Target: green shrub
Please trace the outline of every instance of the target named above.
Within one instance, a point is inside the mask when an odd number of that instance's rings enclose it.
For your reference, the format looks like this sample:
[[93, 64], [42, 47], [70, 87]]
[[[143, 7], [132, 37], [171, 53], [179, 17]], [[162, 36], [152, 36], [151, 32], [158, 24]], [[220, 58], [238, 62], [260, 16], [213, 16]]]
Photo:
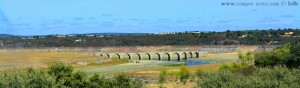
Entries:
[[180, 81], [184, 83], [185, 84], [187, 80], [190, 76], [190, 74], [187, 66], [181, 66], [180, 69], [180, 73], [179, 71], [180, 77]]
[[52, 76], [48, 74], [44, 71], [36, 71], [31, 68], [30, 68], [26, 71], [15, 71], [1, 72], [0, 75], [0, 88], [55, 88], [56, 84], [55, 85], [55, 80]]
[[163, 68], [163, 69], [160, 70], [159, 78], [158, 82], [161, 84], [165, 82], [167, 74], [167, 70]]
[[287, 44], [283, 45], [281, 46], [283, 47], [275, 49], [274, 52], [264, 52], [256, 53], [255, 56], [255, 64], [256, 66], [265, 67], [270, 66], [272, 67], [278, 65], [286, 65], [287, 67], [294, 68], [298, 68], [300, 65], [300, 44]]
[[197, 68], [195, 75], [196, 73], [197, 77], [201, 77], [201, 79], [204, 75], [205, 73], [200, 67], [198, 70]]
[[35, 69], [30, 68], [29, 70], [28, 68], [27, 74], [26, 72], [28, 79], [27, 77], [28, 83], [26, 86], [26, 88], [50, 88], [55, 87], [55, 80], [52, 76], [48, 74], [44, 71], [43, 70], [37, 71], [33, 70]]
[[246, 68], [248, 68], [248, 65], [243, 64], [245, 65], [241, 64], [243, 63], [239, 64], [237, 63], [233, 63], [230, 65], [223, 64], [219, 69], [221, 71], [225, 71], [223, 70], [234, 72], [241, 72]]
[[123, 73], [119, 74], [117, 74], [113, 77], [109, 78], [104, 78], [104, 76], [100, 76], [96, 74], [90, 76], [84, 72], [79, 71], [75, 72], [73, 72], [73, 66], [62, 63], [56, 63], [48, 66], [50, 67], [46, 70], [48, 71], [41, 70], [37, 71], [31, 68], [30, 68], [26, 71], [14, 71], [0, 72], [0, 88], [140, 88], [144, 87], [144, 86], [141, 80], [137, 79], [132, 79], [128, 76]]
[[244, 75], [240, 73], [235, 73], [228, 71], [225, 70], [214, 73], [208, 73], [203, 76], [202, 80], [198, 80], [197, 84], [203, 88], [299, 88], [300, 86], [300, 77], [299, 73], [300, 71], [299, 69], [295, 69], [289, 70], [288, 68], [280, 66], [276, 66], [273, 68], [254, 68], [254, 72], [252, 74], [248, 75]]
[[89, 82], [88, 88], [93, 88], [100, 87], [100, 86], [104, 88], [106, 88], [110, 86], [106, 84], [108, 84], [108, 81], [111, 81], [109, 79], [105, 79], [104, 76], [99, 76], [98, 74], [93, 74], [89, 79], [88, 78]]

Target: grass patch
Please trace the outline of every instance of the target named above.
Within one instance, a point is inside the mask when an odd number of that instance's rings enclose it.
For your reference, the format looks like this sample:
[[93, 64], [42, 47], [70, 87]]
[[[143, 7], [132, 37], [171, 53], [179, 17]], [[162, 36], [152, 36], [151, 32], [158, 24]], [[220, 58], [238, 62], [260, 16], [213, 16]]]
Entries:
[[93, 66], [110, 66], [114, 65], [123, 64], [127, 63], [127, 60], [125, 59], [120, 59], [122, 60], [117, 59], [113, 59], [110, 61], [98, 63], [91, 63], [85, 66], [82, 67]]
[[[15, 69], [13, 68], [20, 69], [24, 69], [28, 67], [39, 68], [45, 68], [49, 65], [48, 64], [59, 62], [66, 62], [70, 63], [81, 62], [92, 62], [96, 60], [96, 59], [101, 57], [97, 56], [85, 54], [75, 53], [73, 53], [53, 52], [1, 52], [0, 55], [0, 71], [3, 71], [9, 69]], [[74, 65], [76, 65], [75, 63]]]
[[180, 66], [184, 66], [185, 64], [185, 62], [169, 62], [167, 63], [161, 63], [158, 65], [163, 66], [176, 67]]
[[198, 59], [199, 61], [212, 62], [236, 62], [238, 59], [237, 53], [205, 53], [199, 56], [201, 57]]

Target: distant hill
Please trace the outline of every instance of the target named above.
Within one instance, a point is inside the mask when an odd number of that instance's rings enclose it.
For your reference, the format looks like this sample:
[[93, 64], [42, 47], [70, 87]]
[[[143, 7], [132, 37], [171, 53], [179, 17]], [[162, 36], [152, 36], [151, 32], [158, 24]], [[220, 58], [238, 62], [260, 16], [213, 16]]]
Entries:
[[4, 47], [10, 48], [21, 47], [27, 48], [34, 47], [91, 47], [114, 46], [149, 46], [172, 45], [279, 45], [291, 42], [300, 42], [300, 29], [279, 29], [277, 30], [265, 30], [243, 31], [232, 31], [228, 30], [224, 32], [176, 32], [155, 34], [141, 33], [96, 33], [74, 34], [58, 34], [52, 35], [32, 36], [15, 36], [18, 38], [7, 38], [10, 37], [14, 37], [11, 35], [2, 35], [2, 37], [6, 37], [7, 39], [0, 38], [3, 41]]
[[84, 34], [73, 34], [76, 35], [139, 35], [150, 34], [148, 33], [88, 33]]
[[11, 38], [15, 37], [22, 38], [32, 38], [34, 36], [45, 36], [43, 37], [47, 36], [51, 36], [62, 35], [76, 35], [74, 36], [79, 35], [94, 35], [99, 36], [100, 35], [109, 36], [113, 36], [128, 35], [142, 35], [151, 34], [149, 33], [85, 33], [83, 34], [59, 34], [45, 35], [14, 35], [4, 34], [0, 34], [0, 38]]
[[0, 34], [0, 38], [13, 38], [17, 36], [6, 34]]

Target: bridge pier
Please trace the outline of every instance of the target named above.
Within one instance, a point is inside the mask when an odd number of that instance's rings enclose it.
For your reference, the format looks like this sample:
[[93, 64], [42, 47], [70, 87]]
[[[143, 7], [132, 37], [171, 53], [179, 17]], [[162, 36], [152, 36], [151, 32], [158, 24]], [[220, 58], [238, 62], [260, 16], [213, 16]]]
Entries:
[[190, 56], [190, 58], [193, 58], [193, 53], [191, 52], [189, 52]]
[[184, 56], [184, 58], [182, 59], [187, 60], [187, 53], [185, 52], [183, 52]]
[[180, 55], [180, 54], [176, 52], [177, 56], [177, 60], [180, 61], [181, 60]]
[[195, 54], [195, 58], [199, 58], [199, 52], [195, 52], [196, 56]]
[[110, 56], [109, 54], [108, 54], [106, 54], [109, 60]]
[[142, 58], [140, 54], [139, 53], [135, 53], [138, 55], [138, 59], [141, 60], [142, 60]]
[[116, 54], [120, 60], [121, 59], [122, 59], [120, 54], [116, 53]]
[[158, 55], [158, 60], [160, 60], [161, 62], [162, 59], [160, 54], [159, 53], [155, 53]]
[[168, 55], [167, 56], [168, 58], [167, 57], [168, 61], [171, 61], [171, 58], [169, 53], [164, 53]]

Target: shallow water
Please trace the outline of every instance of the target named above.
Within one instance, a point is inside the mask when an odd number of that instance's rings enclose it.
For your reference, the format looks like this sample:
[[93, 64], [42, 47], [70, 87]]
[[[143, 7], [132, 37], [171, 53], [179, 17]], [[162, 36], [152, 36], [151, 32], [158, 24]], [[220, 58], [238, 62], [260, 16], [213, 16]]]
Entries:
[[[175, 60], [171, 61], [172, 62], [185, 62], [187, 66], [193, 66], [198, 65], [209, 64], [213, 62], [200, 61], [196, 59], [191, 59], [193, 60], [186, 60], [188, 61], [184, 60], [179, 61]], [[166, 62], [168, 61], [166, 60], [161, 60]], [[170, 62], [169, 60], [168, 62]]]
[[201, 65], [206, 64], [210, 64], [212, 62], [208, 62], [198, 61], [186, 61], [186, 65], [188, 66]]

